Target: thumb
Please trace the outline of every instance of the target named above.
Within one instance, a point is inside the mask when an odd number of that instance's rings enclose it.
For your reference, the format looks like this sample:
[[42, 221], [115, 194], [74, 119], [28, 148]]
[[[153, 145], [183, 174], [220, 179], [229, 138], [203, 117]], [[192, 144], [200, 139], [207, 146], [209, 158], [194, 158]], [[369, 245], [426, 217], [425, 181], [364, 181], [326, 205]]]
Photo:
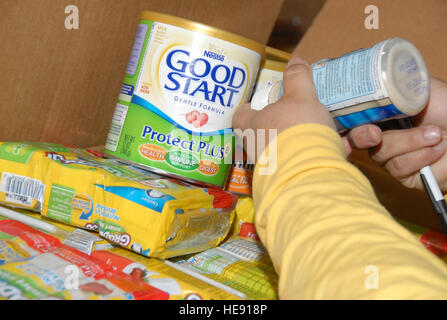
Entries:
[[239, 129], [243, 131], [248, 128], [251, 128], [251, 120], [252, 120], [254, 116], [258, 111], [251, 109], [251, 107], [250, 103], [246, 103], [239, 107], [234, 114], [232, 120], [232, 125], [233, 129]]
[[311, 66], [303, 59], [297, 56], [293, 56], [290, 60], [283, 74], [284, 93], [279, 102], [294, 106], [297, 110], [295, 111], [298, 121], [297, 123], [317, 123], [325, 125], [335, 130], [336, 130], [335, 124], [328, 111], [320, 102], [318, 98], [313, 78], [313, 74]]
[[318, 101], [319, 103], [314, 84], [312, 70], [309, 64], [305, 60], [297, 56], [293, 56], [289, 61], [283, 74], [284, 92], [284, 98], [293, 100], [295, 103], [312, 102]]
[[348, 134], [347, 138], [350, 143], [354, 148], [359, 149], [365, 149], [378, 146], [382, 141], [382, 133], [381, 129], [377, 126], [372, 124], [367, 124], [351, 129]]

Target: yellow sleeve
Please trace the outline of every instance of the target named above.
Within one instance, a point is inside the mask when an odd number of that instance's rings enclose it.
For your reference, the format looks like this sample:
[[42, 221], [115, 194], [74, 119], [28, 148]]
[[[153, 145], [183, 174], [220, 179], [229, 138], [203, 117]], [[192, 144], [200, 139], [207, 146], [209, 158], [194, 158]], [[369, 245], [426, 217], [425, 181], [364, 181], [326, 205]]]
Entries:
[[[279, 295], [281, 299], [447, 299], [447, 265], [431, 253], [408, 231], [398, 224], [378, 201], [368, 180], [360, 171], [346, 160], [343, 144], [337, 133], [328, 127], [316, 124], [303, 124], [292, 127], [281, 133], [277, 139], [277, 171], [270, 175], [261, 175], [261, 168], [257, 164], [253, 182], [253, 195], [256, 213], [256, 225], [258, 234], [268, 250], [279, 276]], [[271, 153], [274, 149], [271, 144], [266, 153]]]

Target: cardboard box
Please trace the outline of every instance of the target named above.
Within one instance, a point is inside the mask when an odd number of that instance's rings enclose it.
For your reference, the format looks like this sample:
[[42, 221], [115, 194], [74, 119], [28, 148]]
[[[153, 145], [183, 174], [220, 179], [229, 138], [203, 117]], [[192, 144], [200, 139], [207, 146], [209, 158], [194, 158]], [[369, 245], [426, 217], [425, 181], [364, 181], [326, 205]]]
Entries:
[[285, 0], [281, 9], [272, 34], [269, 40], [269, 45], [287, 52], [292, 52], [303, 35], [311, 25], [313, 20], [320, 10], [326, 1], [327, 0]]
[[[401, 37], [413, 42], [424, 55], [430, 74], [447, 81], [447, 64], [444, 59], [447, 55], [447, 43], [445, 35], [447, 31], [447, 1], [441, 0], [395, 0], [391, 1], [381, 0], [358, 1], [348, 0], [328, 0], [296, 48], [293, 52], [312, 62], [324, 58], [336, 57], [350, 51], [365, 47], [370, 47], [383, 40], [393, 37]], [[378, 198], [393, 215], [436, 230], [442, 231], [441, 226], [432, 208], [427, 196], [424, 192], [407, 189], [371, 161], [365, 151], [352, 153], [350, 158], [370, 179], [376, 191]], [[378, 29], [366, 29], [365, 20], [371, 13], [365, 13], [365, 8], [370, 5], [375, 5], [378, 9]]]
[[[62, 143], [83, 147], [104, 144], [136, 32], [141, 10], [151, 10], [175, 15], [223, 29], [266, 43], [268, 39], [282, 4], [282, 0], [233, 0], [219, 1], [197, 0], [112, 0], [2, 0], [0, 26], [0, 122], [0, 141], [42, 141]], [[66, 6], [75, 5], [79, 12], [79, 29], [66, 30], [65, 21], [73, 11], [65, 12]]]

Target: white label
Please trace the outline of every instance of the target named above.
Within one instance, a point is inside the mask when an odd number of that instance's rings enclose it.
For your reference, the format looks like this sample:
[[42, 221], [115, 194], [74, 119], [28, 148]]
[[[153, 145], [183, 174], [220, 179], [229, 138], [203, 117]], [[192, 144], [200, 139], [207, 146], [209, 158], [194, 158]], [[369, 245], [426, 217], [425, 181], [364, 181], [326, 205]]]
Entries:
[[35, 200], [41, 204], [43, 203], [43, 201], [45, 190], [45, 185], [39, 180], [34, 179], [24, 176], [13, 174], [7, 172], [3, 172], [1, 177], [0, 186], [0, 191], [6, 194], [5, 200], [8, 202], [28, 206], [32, 206], [32, 200]]
[[124, 125], [128, 110], [127, 106], [121, 104], [117, 104], [112, 120], [111, 126], [109, 132], [106, 143], [105, 149], [115, 152], [118, 146], [120, 139], [122, 131]]
[[385, 42], [382, 42], [369, 49], [361, 49], [344, 55], [338, 58], [320, 60], [312, 65], [314, 82], [320, 102], [327, 107], [330, 112], [339, 109], [366, 102], [387, 98], [388, 94], [384, 85], [381, 73], [381, 62], [380, 55]]

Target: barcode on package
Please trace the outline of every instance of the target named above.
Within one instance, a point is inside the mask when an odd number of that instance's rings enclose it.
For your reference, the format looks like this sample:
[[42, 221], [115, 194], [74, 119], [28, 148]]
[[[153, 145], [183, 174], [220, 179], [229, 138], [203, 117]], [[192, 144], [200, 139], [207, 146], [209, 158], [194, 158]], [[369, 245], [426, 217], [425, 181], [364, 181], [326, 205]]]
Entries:
[[44, 194], [45, 192], [45, 186], [40, 180], [34, 179], [28, 177], [10, 173], [4, 171], [1, 176], [0, 187], [0, 192], [5, 192], [5, 201], [8, 202], [27, 206], [31, 206], [34, 199], [41, 204], [43, 203]]
[[117, 104], [114, 112], [111, 125], [107, 139], [105, 149], [115, 152], [118, 146], [120, 139], [121, 134], [128, 111], [127, 105]]

